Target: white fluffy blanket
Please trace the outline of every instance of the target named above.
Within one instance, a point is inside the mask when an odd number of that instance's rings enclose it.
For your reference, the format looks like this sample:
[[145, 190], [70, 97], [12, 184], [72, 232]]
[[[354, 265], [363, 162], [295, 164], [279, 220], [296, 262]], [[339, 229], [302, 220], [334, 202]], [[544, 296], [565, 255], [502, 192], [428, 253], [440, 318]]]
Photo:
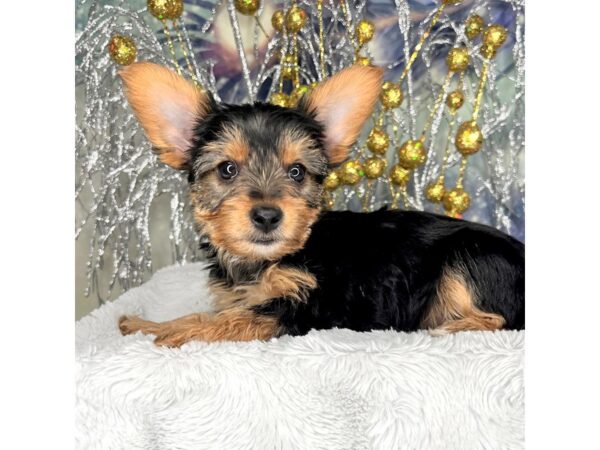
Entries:
[[424, 332], [410, 333], [383, 331], [361, 333], [337, 329], [317, 332], [301, 337], [284, 337], [267, 342], [231, 343], [188, 343], [180, 349], [159, 348], [153, 344], [152, 337], [139, 334], [124, 337], [117, 331], [117, 318], [123, 314], [137, 314], [153, 320], [167, 320], [195, 311], [211, 309], [205, 288], [206, 273], [198, 263], [161, 269], [147, 284], [128, 292], [113, 303], [107, 304], [80, 320], [76, 326], [77, 371], [76, 434], [78, 449], [208, 449], [215, 450], [254, 449], [390, 449], [512, 449], [524, 446], [523, 332], [469, 332], [434, 338]]

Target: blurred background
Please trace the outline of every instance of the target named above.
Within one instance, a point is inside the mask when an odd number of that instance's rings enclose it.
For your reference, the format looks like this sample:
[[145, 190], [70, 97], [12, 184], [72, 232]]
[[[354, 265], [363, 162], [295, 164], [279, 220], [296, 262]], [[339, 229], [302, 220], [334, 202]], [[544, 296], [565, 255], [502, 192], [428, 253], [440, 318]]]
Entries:
[[[221, 101], [239, 103], [251, 100], [273, 100], [283, 85], [285, 92], [314, 83], [361, 58], [386, 69], [386, 80], [398, 81], [422, 35], [432, 29], [400, 86], [405, 98], [400, 106], [386, 109], [383, 127], [390, 139], [389, 149], [375, 157], [385, 160], [385, 170], [371, 178], [361, 171], [357, 182], [342, 177], [341, 185], [328, 192], [329, 206], [338, 209], [373, 210], [397, 200], [397, 207], [445, 213], [441, 204], [428, 201], [427, 187], [445, 171], [448, 189], [456, 184], [464, 157], [452, 148], [445, 161], [444, 154], [458, 123], [470, 118], [486, 61], [481, 55], [482, 37], [468, 38], [464, 22], [478, 14], [486, 26], [497, 23], [506, 29], [506, 40], [493, 57], [483, 91], [481, 111], [477, 122], [485, 138], [481, 150], [468, 158], [463, 184], [471, 203], [460, 215], [466, 219], [489, 224], [524, 241], [524, 8], [522, 0], [468, 0], [445, 6], [436, 20], [441, 1], [410, 0], [243, 2], [208, 0], [186, 0], [177, 19], [156, 17], [147, 9], [161, 7], [161, 0], [98, 1], [78, 0], [76, 12], [76, 311], [76, 319], [148, 279], [153, 272], [166, 265], [202, 259], [187, 204], [185, 175], [159, 164], [123, 98], [117, 73], [121, 65], [136, 60], [152, 60], [176, 69], [216, 95]], [[441, 93], [458, 88], [459, 73], [445, 86], [448, 52], [456, 46], [467, 48], [471, 61], [461, 75], [465, 106], [454, 115], [437, 100]], [[408, 139], [416, 139], [427, 128], [426, 162], [409, 172], [406, 185], [394, 184], [390, 170], [398, 164], [398, 148]], [[289, 11], [294, 4], [305, 11], [305, 21], [297, 33], [277, 31], [271, 21], [276, 10]], [[294, 54], [292, 41], [297, 40], [297, 81], [280, 85], [282, 54]], [[369, 131], [378, 124], [375, 115], [355, 149], [355, 159], [365, 164], [372, 155], [365, 148]], [[374, 36], [360, 47], [356, 28], [363, 19], [374, 26]], [[256, 11], [244, 11], [243, 7], [256, 3]], [[321, 67], [320, 46], [326, 57]], [[115, 35], [129, 40], [115, 42]]]

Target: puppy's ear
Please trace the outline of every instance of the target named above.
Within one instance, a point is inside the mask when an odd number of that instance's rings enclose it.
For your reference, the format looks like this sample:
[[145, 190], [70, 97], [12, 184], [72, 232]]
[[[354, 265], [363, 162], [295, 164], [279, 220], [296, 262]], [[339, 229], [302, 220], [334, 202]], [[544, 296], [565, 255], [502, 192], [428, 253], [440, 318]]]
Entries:
[[349, 148], [356, 140], [367, 118], [371, 115], [380, 92], [383, 78], [383, 69], [374, 67], [354, 65], [339, 72], [317, 86], [301, 103], [300, 107], [310, 114], [314, 114], [317, 121], [325, 126], [325, 141], [327, 157], [331, 165], [342, 163], [348, 156]]
[[126, 67], [119, 72], [124, 84], [126, 96], [136, 116], [154, 147], [158, 152], [161, 161], [176, 169], [186, 169], [189, 161], [189, 152], [192, 142], [194, 128], [197, 122], [208, 113], [211, 101], [208, 95], [181, 76], [166, 68], [150, 62], [137, 62]]

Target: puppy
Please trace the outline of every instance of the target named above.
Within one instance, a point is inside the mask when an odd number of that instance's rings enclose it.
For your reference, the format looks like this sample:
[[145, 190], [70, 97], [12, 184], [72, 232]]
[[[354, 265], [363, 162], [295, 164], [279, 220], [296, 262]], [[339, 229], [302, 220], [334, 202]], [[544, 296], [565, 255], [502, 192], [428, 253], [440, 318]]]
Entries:
[[121, 317], [119, 324], [122, 334], [141, 332], [155, 335], [158, 345], [179, 346], [191, 340], [264, 340], [285, 334], [302, 335], [312, 329], [345, 328], [360, 331], [387, 329], [406, 331], [429, 329], [438, 334], [468, 330], [520, 329], [524, 327], [524, 246], [518, 241], [490, 227], [424, 212], [385, 210], [369, 213], [320, 211], [323, 180], [329, 169], [344, 162], [365, 121], [372, 113], [382, 85], [382, 69], [353, 65], [318, 85], [296, 108], [284, 108], [267, 104], [231, 105], [216, 103], [211, 96], [168, 69], [148, 62], [133, 63], [121, 72], [127, 98], [161, 161], [188, 174], [193, 214], [200, 233], [208, 239], [206, 246], [211, 264], [209, 287], [216, 300], [214, 313], [198, 313], [160, 324], [135, 317]]

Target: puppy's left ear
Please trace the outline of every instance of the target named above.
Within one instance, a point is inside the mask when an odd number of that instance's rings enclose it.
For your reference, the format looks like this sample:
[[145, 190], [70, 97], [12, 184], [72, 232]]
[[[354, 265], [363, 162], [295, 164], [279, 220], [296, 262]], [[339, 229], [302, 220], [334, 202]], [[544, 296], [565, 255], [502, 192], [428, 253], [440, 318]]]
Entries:
[[187, 169], [190, 158], [194, 129], [198, 122], [207, 115], [211, 107], [212, 98], [206, 93], [181, 76], [169, 69], [150, 62], [138, 62], [125, 67], [119, 72], [124, 84], [126, 96], [136, 116], [146, 133], [161, 161], [176, 169]]
[[383, 78], [383, 69], [369, 66], [354, 65], [344, 69], [318, 85], [308, 96], [303, 99], [299, 107], [310, 114], [314, 114], [316, 120], [325, 126], [325, 139], [326, 153], [328, 160], [331, 165], [339, 164], [347, 158], [350, 146], [356, 141], [365, 122], [372, 113], [381, 89]]

